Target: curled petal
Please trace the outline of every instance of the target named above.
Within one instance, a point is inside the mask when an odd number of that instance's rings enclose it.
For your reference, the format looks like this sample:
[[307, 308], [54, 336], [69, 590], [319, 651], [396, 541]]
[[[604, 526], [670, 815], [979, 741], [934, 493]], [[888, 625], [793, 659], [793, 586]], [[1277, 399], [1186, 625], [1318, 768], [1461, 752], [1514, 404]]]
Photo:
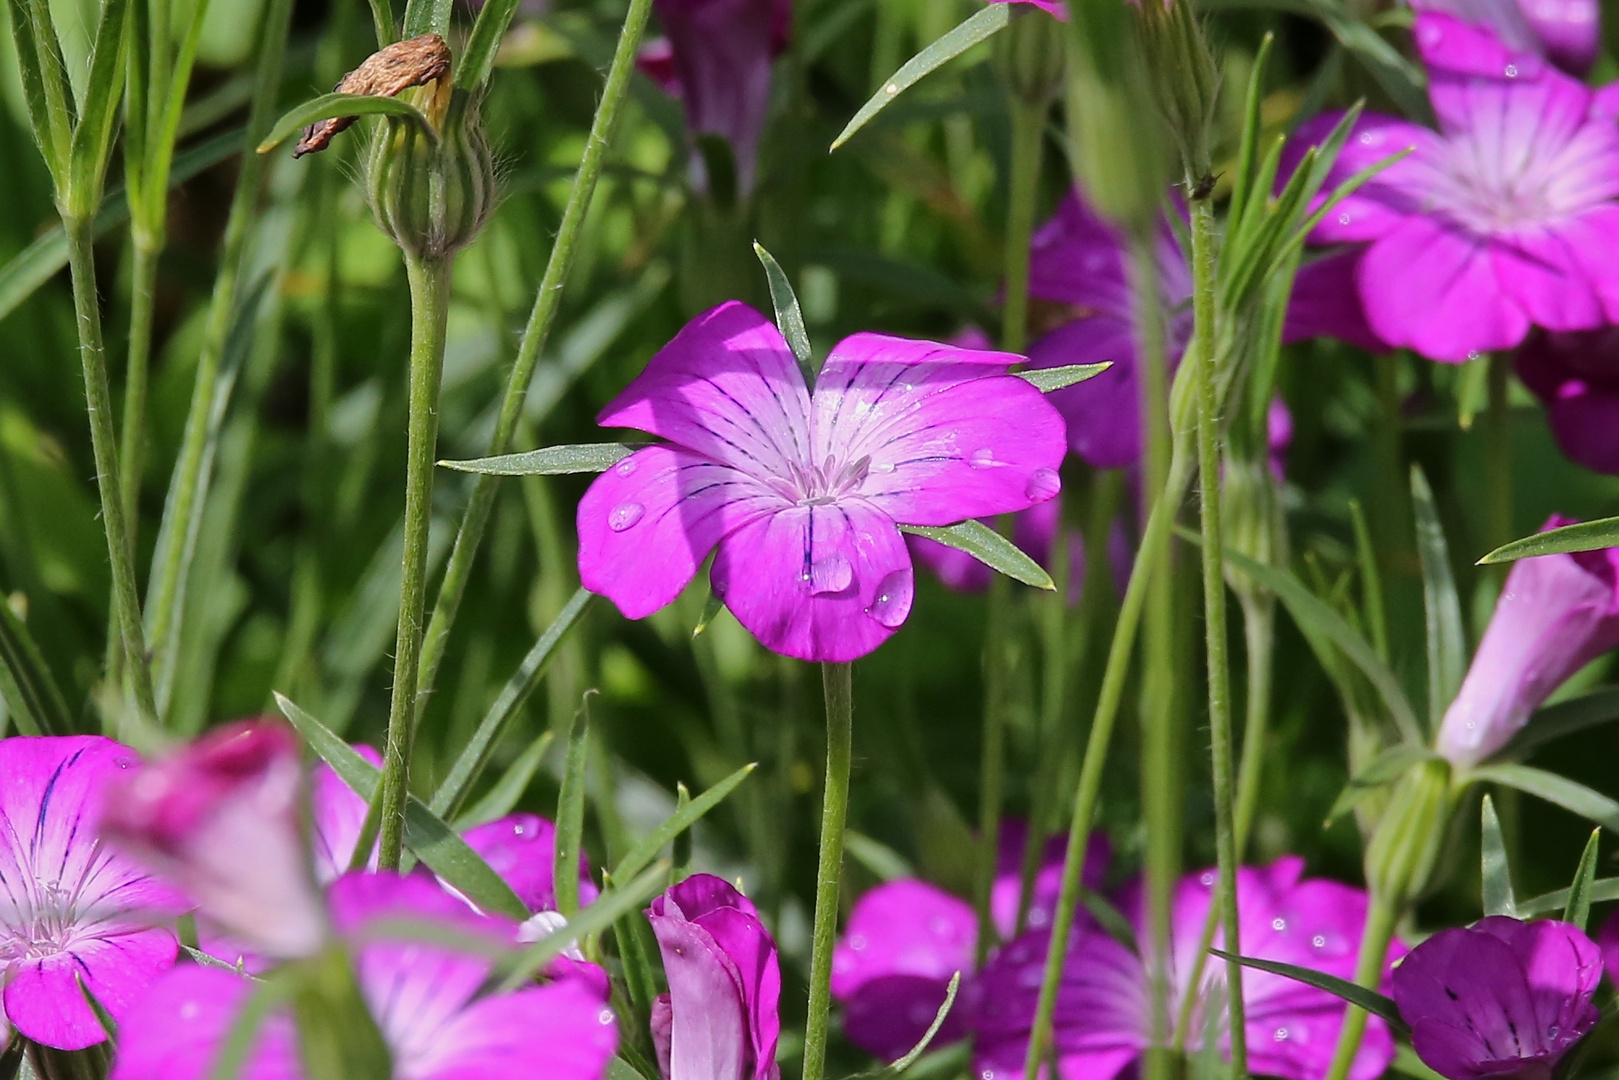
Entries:
[[[241, 976], [216, 968], [187, 965], [175, 968], [154, 984], [121, 1021], [119, 1043], [110, 1080], [202, 1080], [209, 1076], [231, 1025], [250, 994], [251, 984]], [[277, 1013], [268, 1018], [255, 1037], [240, 1080], [303, 1080], [291, 1015]]]

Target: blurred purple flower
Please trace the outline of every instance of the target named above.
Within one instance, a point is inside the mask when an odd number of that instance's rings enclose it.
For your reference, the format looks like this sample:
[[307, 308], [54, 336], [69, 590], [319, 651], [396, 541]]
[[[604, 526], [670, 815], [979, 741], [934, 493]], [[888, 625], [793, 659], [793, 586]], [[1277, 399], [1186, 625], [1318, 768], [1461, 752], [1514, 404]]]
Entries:
[[646, 913], [660, 947], [670, 991], [654, 1003], [651, 1020], [654, 1043], [665, 1080], [776, 1080], [780, 1073], [774, 1057], [781, 1028], [778, 1012], [781, 983], [776, 943], [763, 925], [753, 904], [732, 886], [714, 875], [696, 874], [655, 898]]
[[1515, 368], [1523, 382], [1545, 405], [1548, 424], [1560, 448], [1572, 461], [1598, 472], [1619, 476], [1619, 328], [1610, 327], [1597, 330], [1562, 333], [1533, 332], [1518, 352]]
[[[509, 920], [477, 914], [424, 877], [354, 873], [338, 879], [328, 894], [336, 934], [356, 944], [358, 984], [393, 1058], [394, 1075], [402, 1080], [502, 1080], [514, 1076], [542, 1076], [550, 1080], [599, 1080], [618, 1044], [613, 1015], [593, 989], [582, 980], [568, 979], [504, 994], [483, 992], [495, 966], [491, 960], [437, 944], [367, 932], [381, 922], [404, 920], [432, 922], [498, 946], [516, 944], [516, 926]], [[216, 967], [180, 966], [154, 985], [123, 1023], [111, 1080], [201, 1080], [208, 1075], [233, 1021], [253, 989], [249, 980]], [[304, 1076], [290, 1010], [274, 1012], [261, 1028], [241, 1076], [250, 1080], [299, 1080]]]
[[990, 3], [1025, 3], [1030, 4], [1043, 10], [1062, 21], [1068, 21], [1068, 13], [1065, 0], [986, 0]]
[[1584, 75], [1594, 63], [1600, 47], [1600, 12], [1597, 0], [1417, 0], [1412, 6], [1420, 15], [1435, 14], [1452, 16], [1466, 23], [1488, 28], [1512, 51], [1543, 56], [1559, 67], [1577, 76]]
[[[1319, 243], [1369, 243], [1355, 275], [1370, 327], [1382, 339], [1441, 361], [1460, 362], [1485, 351], [1511, 348], [1523, 341], [1532, 324], [1561, 331], [1592, 328], [1619, 316], [1619, 262], [1612, 258], [1619, 227], [1619, 130], [1597, 105], [1592, 90], [1530, 54], [1508, 51], [1487, 31], [1443, 14], [1418, 19], [1417, 41], [1430, 70], [1429, 94], [1440, 124], [1438, 132], [1390, 117], [1370, 114], [1361, 117], [1325, 183], [1328, 188], [1405, 147], [1414, 151], [1341, 202], [1312, 235]], [[1310, 145], [1320, 142], [1342, 114], [1330, 114], [1302, 125], [1283, 162], [1284, 175]]]
[[298, 743], [289, 726], [272, 720], [230, 723], [109, 785], [102, 831], [107, 838], [178, 886], [196, 905], [199, 913], [252, 952], [279, 959], [310, 955], [319, 949], [328, 935], [324, 907], [312, 871], [301, 824], [302, 772]]
[[[1619, 644], [1619, 547], [1604, 550], [1526, 558], [1514, 563], [1460, 690], [1446, 712], [1437, 739], [1438, 752], [1457, 766], [1474, 766], [1505, 746], [1553, 691], [1587, 663]], [[1572, 520], [1554, 516], [1544, 528], [1572, 524]]]
[[1482, 1080], [1487, 1077], [1550, 1080], [1559, 1061], [1595, 1024], [1600, 1013], [1591, 1001], [1604, 969], [1598, 947], [1575, 926], [1557, 921], [1524, 922], [1504, 916], [1490, 916], [1468, 928], [1450, 928], [1437, 933], [1413, 950], [1393, 973], [1393, 995], [1403, 1019], [1412, 1027], [1412, 1046], [1423, 1062], [1448, 1080]]
[[583, 585], [612, 599], [626, 617], [641, 618], [673, 602], [717, 544], [710, 580], [715, 593], [766, 648], [810, 661], [852, 661], [881, 645], [907, 619], [913, 596], [913, 570], [898, 524], [949, 525], [974, 517], [1018, 511], [1057, 495], [1063, 444], [1061, 415], [1029, 383], [1006, 373], [1021, 357], [872, 334], [855, 334], [833, 348], [812, 396], [779, 330], [756, 311], [733, 300], [691, 321], [597, 418], [604, 427], [632, 427], [670, 440], [636, 452], [596, 479], [578, 506], [579, 564]]
[[0, 1030], [10, 1025], [39, 1044], [74, 1051], [106, 1041], [106, 1034], [80, 988], [80, 981], [115, 1018], [121, 1018], [146, 991], [149, 984], [174, 963], [179, 945], [170, 930], [153, 927], [153, 920], [183, 911], [183, 900], [122, 853], [107, 848], [98, 837], [97, 822], [108, 782], [139, 763], [134, 751], [103, 737], [14, 737], [0, 740], [0, 961]]
[[1269, 453], [1269, 463], [1273, 474], [1279, 484], [1285, 480], [1286, 468], [1286, 455], [1292, 443], [1294, 434], [1294, 421], [1290, 410], [1281, 398], [1272, 399], [1267, 411], [1267, 442]]
[[[975, 989], [972, 982], [977, 934], [976, 916], [970, 904], [935, 886], [915, 879], [898, 879], [869, 890], [857, 901], [833, 956], [832, 993], [844, 1008], [844, 1032], [851, 1042], [889, 1062], [908, 1052], [929, 1028], [946, 996], [954, 973], [962, 973], [964, 981], [956, 1002], [934, 1042], [937, 1047], [971, 1034]], [[1026, 826], [1009, 820], [1001, 830], [997, 872], [991, 891], [991, 916], [1001, 937], [1011, 937], [1015, 930], [1021, 887], [1021, 864]], [[1054, 836], [1045, 846], [1026, 923], [1032, 928], [1049, 927], [1059, 890], [1067, 838]], [[1105, 837], [1094, 835], [1087, 850], [1081, 879], [1088, 888], [1099, 888], [1110, 854]]]
[[[1078, 928], [1070, 945], [1057, 1002], [1055, 1041], [1059, 1075], [1070, 1080], [1111, 1080], [1135, 1060], [1148, 1044], [1152, 1014], [1147, 969], [1141, 957], [1093, 924]], [[1244, 954], [1307, 967], [1343, 978], [1352, 978], [1368, 898], [1363, 891], [1328, 880], [1301, 880], [1303, 861], [1289, 856], [1264, 869], [1242, 868], [1238, 882]], [[1290, 1080], [1318, 1080], [1327, 1070], [1346, 1008], [1343, 1002], [1330, 994], [1277, 975], [1249, 969], [1242, 974], [1251, 1071]], [[974, 1075], [985, 1080], [1020, 1076], [1050, 933], [1041, 929], [1015, 940], [990, 961], [979, 980]], [[1183, 878], [1173, 900], [1170, 975], [1173, 1019], [1199, 951], [1216, 878], [1212, 870]], [[1393, 1060], [1393, 1041], [1386, 1027], [1374, 1019], [1350, 1075], [1355, 1080], [1375, 1080]], [[1122, 906], [1145, 944], [1144, 908], [1138, 885], [1126, 890]], [[1198, 998], [1205, 1003], [1226, 975], [1222, 962], [1206, 962]], [[1207, 1023], [1201, 1007], [1195, 1010], [1185, 1044], [1195, 1051]]]
[[1358, 288], [1358, 269], [1365, 250], [1363, 246], [1355, 246], [1316, 258], [1302, 265], [1297, 273], [1284, 324], [1283, 343], [1292, 343], [1319, 337], [1332, 337], [1373, 353], [1388, 352], [1390, 347], [1370, 328]]
[[[514, 891], [530, 912], [552, 911], [556, 908], [554, 872], [555, 824], [535, 814], [516, 813], [465, 831], [461, 837]], [[590, 904], [600, 893], [591, 879], [588, 863], [581, 851], [579, 862], [579, 901], [582, 906]]]
[[[731, 146], [739, 190], [746, 195], [753, 187], [758, 144], [770, 107], [772, 62], [786, 47], [792, 19], [792, 0], [656, 0], [654, 7], [667, 38], [649, 42], [639, 58], [642, 71], [684, 104], [688, 129], [693, 136], [719, 135]], [[693, 153], [694, 187], [707, 188], [706, 173], [701, 155]]]

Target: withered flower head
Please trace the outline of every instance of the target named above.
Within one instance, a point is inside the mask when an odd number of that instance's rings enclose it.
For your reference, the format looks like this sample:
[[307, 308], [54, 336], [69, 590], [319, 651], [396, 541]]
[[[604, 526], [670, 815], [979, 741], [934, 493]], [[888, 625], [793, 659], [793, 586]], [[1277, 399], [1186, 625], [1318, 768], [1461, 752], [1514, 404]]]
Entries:
[[[436, 92], [428, 110], [429, 118], [436, 125], [442, 118], [450, 93], [451, 52], [441, 35], [432, 33], [389, 45], [368, 57], [360, 66], [344, 76], [334, 89], [337, 93], [394, 98], [409, 88], [436, 83]], [[357, 115], [324, 120], [307, 127], [294, 152], [294, 158], [326, 149], [334, 137], [358, 121]]]

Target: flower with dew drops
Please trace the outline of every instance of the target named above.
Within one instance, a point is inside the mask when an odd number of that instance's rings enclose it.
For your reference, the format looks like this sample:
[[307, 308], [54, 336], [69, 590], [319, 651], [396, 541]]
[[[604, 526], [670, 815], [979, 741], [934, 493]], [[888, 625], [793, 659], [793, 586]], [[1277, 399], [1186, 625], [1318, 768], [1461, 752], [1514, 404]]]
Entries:
[[784, 655], [812, 661], [850, 661], [873, 651], [904, 623], [912, 604], [914, 571], [898, 525], [945, 526], [975, 517], [1018, 511], [1056, 496], [1064, 442], [1063, 419], [1032, 385], [1007, 373], [1017, 356], [873, 334], [856, 334], [835, 346], [811, 393], [779, 330], [750, 306], [730, 301], [693, 320], [597, 418], [603, 426], [636, 428], [669, 441], [637, 451], [597, 478], [578, 505], [579, 565], [583, 586], [608, 597], [630, 618], [641, 618], [671, 603], [695, 575], [709, 550], [717, 548], [710, 577], [714, 593], [764, 646]]
[[1391, 988], [1402, 1018], [1412, 1027], [1412, 1047], [1424, 1063], [1447, 1080], [1506, 1078], [1513, 1080], [1551, 1080], [1558, 1062], [1596, 1023], [1600, 1014], [1592, 999], [1604, 972], [1600, 949], [1576, 925], [1551, 920], [1524, 922], [1505, 916], [1489, 916], [1470, 927], [1444, 929], [1415, 948], [1394, 971]]
[[[1504, 747], [1554, 691], [1584, 665], [1619, 644], [1619, 547], [1594, 551], [1527, 558], [1514, 563], [1460, 689], [1446, 711], [1437, 738], [1437, 750], [1454, 765], [1470, 768]], [[1555, 515], [1545, 529], [1574, 523]]]
[[[1326, 189], [1404, 149], [1412, 151], [1338, 204], [1311, 235], [1315, 242], [1367, 244], [1354, 275], [1369, 324], [1379, 338], [1440, 361], [1455, 362], [1520, 344], [1534, 324], [1555, 331], [1588, 329], [1619, 317], [1619, 263], [1611, 257], [1619, 234], [1619, 133], [1598, 94], [1531, 54], [1509, 51], [1487, 31], [1446, 15], [1423, 15], [1415, 33], [1429, 71], [1429, 95], [1439, 122], [1438, 131], [1375, 113], [1360, 117], [1326, 179]], [[1341, 117], [1333, 113], [1302, 125], [1286, 156], [1296, 163], [1306, 147], [1320, 142]]]
[[12, 1028], [38, 1043], [63, 1050], [79, 1050], [105, 1041], [106, 1033], [83, 995], [81, 984], [116, 1018], [122, 1018], [159, 975], [174, 964], [179, 945], [172, 931], [152, 925], [185, 909], [183, 899], [126, 855], [103, 843], [96, 826], [108, 782], [140, 764], [135, 752], [104, 737], [16, 737], [0, 740], [0, 932], [0, 1029]]
[[[550, 1080], [600, 1080], [618, 1044], [614, 1016], [601, 997], [585, 980], [569, 978], [508, 993], [488, 992], [494, 961], [440, 944], [411, 939], [385, 925], [412, 922], [436, 924], [455, 935], [482, 938], [495, 947], [516, 945], [518, 928], [511, 920], [478, 914], [424, 877], [383, 872], [350, 874], [339, 879], [327, 894], [335, 935], [354, 944], [359, 988], [391, 1053], [395, 1080], [502, 1080], [519, 1075]], [[124, 1022], [110, 1080], [201, 1080], [208, 1075], [229, 1031], [254, 987], [248, 979], [219, 967], [179, 966], [155, 985]], [[273, 1012], [260, 1029], [241, 1075], [252, 1080], [300, 1080], [305, 1074], [298, 1057], [297, 1038], [290, 1009]]]
[[750, 901], [721, 878], [696, 873], [655, 898], [646, 913], [659, 944], [670, 991], [654, 1001], [650, 1028], [665, 1080], [776, 1080], [780, 1073], [775, 1058], [780, 1031], [779, 1006], [781, 979], [776, 944]]

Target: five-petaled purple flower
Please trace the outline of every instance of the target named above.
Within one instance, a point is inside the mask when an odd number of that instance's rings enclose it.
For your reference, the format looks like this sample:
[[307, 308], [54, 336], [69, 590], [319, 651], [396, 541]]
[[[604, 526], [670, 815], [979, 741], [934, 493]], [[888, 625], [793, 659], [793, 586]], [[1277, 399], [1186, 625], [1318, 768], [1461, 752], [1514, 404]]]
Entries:
[[907, 619], [913, 598], [913, 569], [898, 525], [946, 526], [974, 517], [1019, 511], [1057, 495], [1064, 444], [1062, 418], [1032, 385], [1007, 373], [1017, 356], [871, 334], [856, 334], [835, 346], [811, 394], [779, 330], [755, 310], [733, 300], [691, 321], [597, 419], [603, 426], [637, 428], [670, 441], [634, 452], [595, 481], [578, 506], [579, 568], [584, 587], [609, 597], [629, 618], [641, 618], [673, 602], [717, 544], [710, 580], [716, 595], [761, 642], [778, 653], [811, 661], [849, 661], [873, 651]]
[[58, 1049], [77, 1050], [105, 1041], [105, 1032], [81, 991], [81, 984], [118, 1019], [145, 994], [149, 984], [174, 963], [179, 947], [173, 932], [153, 926], [153, 920], [179, 913], [185, 904], [172, 889], [151, 877], [130, 858], [103, 845], [96, 826], [107, 780], [139, 764], [135, 752], [107, 738], [77, 737], [16, 737], [0, 740], [0, 938], [1, 1030], [6, 1022], [33, 1041]]
[[[1553, 691], [1588, 662], [1619, 645], [1619, 547], [1602, 550], [1526, 558], [1514, 564], [1458, 694], [1445, 713], [1437, 739], [1437, 750], [1454, 764], [1465, 767], [1478, 764], [1505, 746]], [[1546, 529], [1573, 523], [1554, 516]]]
[[1600, 1014], [1592, 1000], [1604, 970], [1599, 949], [1577, 926], [1557, 921], [1524, 922], [1505, 916], [1490, 916], [1468, 928], [1444, 929], [1415, 948], [1393, 972], [1393, 995], [1403, 1019], [1412, 1027], [1412, 1046], [1423, 1062], [1448, 1080], [1507, 1078], [1514, 1080], [1550, 1080], [1559, 1061], [1595, 1024]]
[[696, 873], [654, 899], [646, 913], [659, 944], [669, 988], [653, 1005], [650, 1027], [665, 1080], [776, 1080], [780, 1073], [774, 1057], [780, 1032], [779, 1007], [781, 979], [776, 945], [751, 902], [722, 878]]
[[[340, 878], [329, 891], [330, 919], [337, 935], [355, 946], [358, 984], [393, 1058], [393, 1075], [400, 1080], [502, 1080], [514, 1076], [541, 1076], [558, 1080], [599, 1080], [618, 1044], [614, 1017], [595, 988], [584, 980], [569, 978], [508, 993], [488, 993], [486, 984], [495, 969], [492, 960], [381, 928], [380, 923], [429, 922], [500, 947], [517, 944], [517, 927], [510, 920], [478, 914], [424, 877], [382, 873], [354, 873]], [[225, 969], [190, 965], [178, 967], [154, 985], [123, 1023], [111, 1080], [200, 1080], [208, 1075], [225, 1038], [253, 988], [248, 980]], [[305, 1075], [289, 1010], [274, 1012], [260, 1029], [242, 1075], [257, 1080], [297, 1080]]]
[[1419, 13], [1448, 14], [1469, 23], [1490, 28], [1511, 50], [1542, 55], [1561, 68], [1577, 76], [1586, 73], [1594, 62], [1600, 47], [1600, 12], [1597, 0], [1417, 0], [1412, 6]]
[[[1149, 1043], [1152, 1020], [1149, 973], [1142, 957], [1093, 924], [1078, 926], [1070, 944], [1058, 997], [1054, 1033], [1059, 1076], [1073, 1080], [1110, 1080], [1138, 1058]], [[1363, 891], [1328, 880], [1301, 880], [1303, 861], [1290, 856], [1264, 869], [1242, 868], [1238, 881], [1243, 953], [1306, 967], [1344, 978], [1352, 978], [1368, 898]], [[1243, 980], [1250, 1067], [1254, 1073], [1294, 1080], [1317, 1080], [1326, 1073], [1346, 1008], [1343, 1002], [1324, 991], [1269, 973], [1246, 969]], [[1012, 942], [989, 962], [978, 981], [974, 1075], [989, 1080], [1021, 1076], [1050, 933], [1038, 931]], [[1171, 991], [1169, 1014], [1173, 1023], [1199, 952], [1216, 879], [1213, 870], [1183, 878], [1173, 900], [1169, 968]], [[1221, 1010], [1213, 1019], [1224, 1047], [1224, 964], [1210, 957], [1205, 963], [1186, 1047], [1199, 1048], [1209, 1019], [1203, 1009], [1211, 1003]], [[1393, 1058], [1393, 1041], [1386, 1027], [1374, 1019], [1349, 1075], [1357, 1080], [1375, 1080]], [[1127, 889], [1121, 904], [1136, 926], [1137, 940], [1146, 945], [1144, 904], [1138, 884]]]
[[[1594, 92], [1534, 54], [1507, 50], [1489, 31], [1447, 15], [1419, 16], [1416, 37], [1429, 69], [1429, 95], [1439, 122], [1438, 132], [1388, 116], [1363, 115], [1334, 164], [1327, 188], [1407, 147], [1410, 155], [1386, 169], [1333, 209], [1312, 236], [1319, 243], [1368, 243], [1355, 274], [1372, 331], [1392, 345], [1409, 347], [1433, 359], [1454, 362], [1521, 343], [1532, 325], [1560, 331], [1587, 329], [1619, 318], [1619, 262], [1612, 258], [1619, 234], [1619, 129]], [[1303, 124], [1290, 150], [1292, 161], [1340, 120], [1336, 113]]]

